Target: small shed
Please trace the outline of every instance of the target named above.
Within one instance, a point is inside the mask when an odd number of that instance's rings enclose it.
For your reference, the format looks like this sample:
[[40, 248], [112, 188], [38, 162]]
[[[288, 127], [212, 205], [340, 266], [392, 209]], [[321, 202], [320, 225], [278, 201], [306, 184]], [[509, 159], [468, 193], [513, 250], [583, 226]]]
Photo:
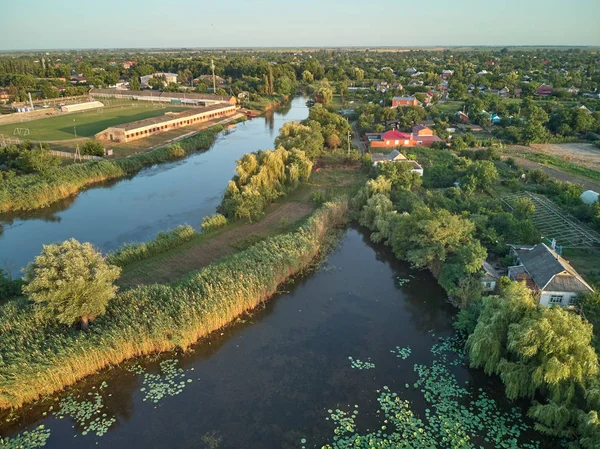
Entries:
[[583, 192], [580, 196], [581, 200], [586, 204], [591, 205], [599, 201], [599, 193], [596, 192], [592, 190], [588, 190]]

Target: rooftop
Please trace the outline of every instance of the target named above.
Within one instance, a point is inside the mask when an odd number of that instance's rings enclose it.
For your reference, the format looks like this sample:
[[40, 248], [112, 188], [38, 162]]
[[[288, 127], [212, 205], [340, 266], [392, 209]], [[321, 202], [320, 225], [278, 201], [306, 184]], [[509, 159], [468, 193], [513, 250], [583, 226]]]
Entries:
[[546, 245], [542, 243], [530, 248], [522, 248], [514, 249], [520, 261], [537, 286], [540, 290], [561, 291], [593, 291], [591, 287], [587, 284], [570, 264]]
[[230, 104], [224, 103], [216, 104], [200, 108], [194, 108], [173, 114], [174, 113], [165, 114], [161, 116], [140, 120], [123, 124], [111, 126], [110, 128], [122, 129], [126, 131], [171, 121], [177, 119], [181, 119], [216, 110], [231, 106]]

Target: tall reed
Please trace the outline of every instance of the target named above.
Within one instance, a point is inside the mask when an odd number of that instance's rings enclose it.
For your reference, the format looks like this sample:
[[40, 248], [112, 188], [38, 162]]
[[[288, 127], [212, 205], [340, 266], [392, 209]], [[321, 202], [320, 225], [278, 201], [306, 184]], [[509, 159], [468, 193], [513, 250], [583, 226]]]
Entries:
[[222, 131], [223, 127], [219, 125], [208, 129], [180, 141], [175, 144], [158, 148], [152, 151], [135, 155], [130, 157], [114, 161], [91, 161], [79, 164], [74, 164], [55, 168], [43, 174], [31, 174], [0, 182], [0, 213], [16, 210], [29, 210], [47, 206], [52, 203], [68, 197], [76, 193], [85, 187], [98, 182], [119, 178], [132, 174], [146, 166], [171, 160], [182, 156], [181, 151], [172, 151], [180, 146], [187, 153], [198, 150], [207, 149], [212, 145], [217, 134]]
[[142, 286], [121, 293], [110, 303], [106, 314], [93, 322], [88, 333], [43, 321], [26, 301], [12, 302], [0, 308], [0, 408], [18, 407], [27, 402], [57, 391], [103, 368], [140, 355], [180, 348], [186, 349], [201, 337], [224, 326], [245, 311], [253, 308], [274, 294], [280, 284], [309, 266], [320, 251], [328, 233], [331, 229], [344, 223], [349, 203], [345, 199], [326, 204], [315, 212], [297, 231], [272, 237], [230, 257], [196, 272], [177, 284]]

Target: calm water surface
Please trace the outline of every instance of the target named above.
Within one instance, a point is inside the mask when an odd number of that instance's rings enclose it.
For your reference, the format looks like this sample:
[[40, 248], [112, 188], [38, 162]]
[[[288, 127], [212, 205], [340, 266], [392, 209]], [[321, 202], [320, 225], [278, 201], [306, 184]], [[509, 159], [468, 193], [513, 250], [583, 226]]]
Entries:
[[203, 217], [214, 213], [228, 182], [234, 174], [236, 160], [246, 153], [262, 149], [272, 148], [279, 129], [286, 121], [302, 120], [309, 116], [305, 98], [298, 97], [286, 106], [273, 113], [238, 125], [234, 131], [220, 137], [208, 151], [194, 154], [180, 161], [156, 165], [143, 170], [133, 177], [110, 182], [87, 190], [74, 197], [64, 200], [44, 209], [21, 213], [0, 215], [0, 223], [5, 229], [0, 235], [0, 268], [5, 261], [13, 268], [13, 275], [20, 275], [20, 269], [40, 253], [43, 244], [59, 242], [73, 237], [80, 241], [88, 241], [105, 251], [113, 249], [127, 242], [142, 241], [152, 238], [159, 232], [186, 223], [198, 228]]
[[[370, 243], [364, 229], [352, 228], [346, 232], [337, 248], [319, 268], [292, 283], [262, 308], [200, 342], [188, 354], [163, 354], [162, 359], [177, 359], [191, 383], [186, 383], [181, 394], [167, 397], [157, 403], [145, 401], [141, 375], [127, 371], [133, 361], [91, 377], [65, 392], [85, 396], [105, 381], [105, 413], [117, 419], [104, 436], [84, 435], [70, 418], [60, 420], [50, 414], [42, 415], [55, 402], [51, 399], [22, 410], [19, 419], [0, 428], [0, 433], [9, 436], [43, 424], [51, 430], [47, 448], [194, 448], [318, 448], [332, 440], [332, 426], [327, 410], [359, 408], [358, 428], [361, 432], [382, 423], [375, 418], [377, 390], [386, 385], [412, 403], [412, 409], [421, 415], [426, 405], [420, 392], [403, 386], [418, 379], [412, 368], [414, 363], [430, 364], [432, 360], [430, 349], [440, 336], [451, 336], [454, 311], [443, 299], [445, 294], [428, 272], [418, 272], [395, 260], [388, 248]], [[503, 397], [498, 382], [475, 371], [459, 366], [453, 369], [461, 383], [468, 380], [471, 389], [482, 388], [504, 407], [513, 407]], [[350, 368], [349, 356], [363, 360], [370, 357], [376, 368], [369, 371]], [[396, 359], [389, 351], [396, 346], [410, 346], [413, 352], [407, 360]], [[150, 372], [157, 373], [160, 360], [145, 359], [135, 363]], [[398, 278], [411, 280], [400, 287]], [[480, 442], [487, 449], [493, 445]]]

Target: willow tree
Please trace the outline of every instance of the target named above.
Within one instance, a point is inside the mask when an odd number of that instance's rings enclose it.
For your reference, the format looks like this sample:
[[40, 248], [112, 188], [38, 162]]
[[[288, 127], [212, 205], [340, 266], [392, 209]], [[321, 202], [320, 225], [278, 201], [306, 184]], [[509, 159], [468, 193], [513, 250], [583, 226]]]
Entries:
[[23, 287], [23, 291], [36, 303], [43, 316], [62, 324], [71, 325], [79, 321], [83, 330], [88, 329], [89, 321], [105, 313], [109, 301], [114, 298], [118, 289], [114, 284], [120, 274], [121, 268], [107, 264], [102, 254], [95, 250], [90, 243], [81, 243], [73, 238], [60, 244], [44, 245], [42, 252], [24, 270], [24, 277], [28, 284]]

